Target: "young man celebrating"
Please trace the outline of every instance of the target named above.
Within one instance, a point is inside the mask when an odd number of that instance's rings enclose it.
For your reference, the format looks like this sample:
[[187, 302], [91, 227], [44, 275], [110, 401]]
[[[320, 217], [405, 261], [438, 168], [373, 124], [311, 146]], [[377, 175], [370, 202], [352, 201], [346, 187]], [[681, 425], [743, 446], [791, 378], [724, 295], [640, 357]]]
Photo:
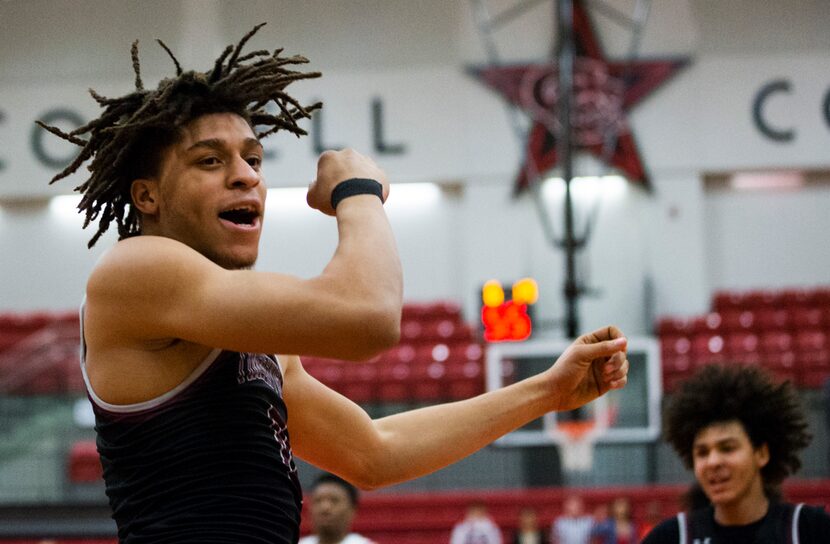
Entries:
[[311, 522], [314, 534], [301, 538], [298, 544], [373, 544], [372, 540], [350, 531], [358, 503], [358, 492], [355, 487], [337, 476], [329, 473], [324, 473], [317, 478], [311, 491], [310, 505]]
[[306, 374], [298, 357], [278, 352], [363, 360], [393, 346], [399, 338], [402, 286], [401, 270], [393, 236], [382, 205], [390, 191], [386, 177], [373, 161], [351, 150], [323, 153], [306, 199], [311, 207], [336, 218], [339, 235], [337, 250], [321, 274], [308, 280], [251, 269], [257, 258], [266, 190], [261, 171], [262, 138], [281, 129], [304, 135], [297, 123], [320, 105], [302, 106], [284, 91], [293, 80], [319, 76], [288, 69], [306, 60], [261, 50], [242, 55], [243, 46], [258, 28], [226, 49], [209, 72], [184, 72], [170, 51], [178, 73], [150, 91], [143, 87], [136, 43], [132, 51], [136, 91], [120, 98], [93, 96], [104, 109], [102, 116], [69, 133], [50, 126], [44, 128], [82, 147], [79, 157], [54, 179], [68, 176], [89, 158], [91, 177], [79, 187], [87, 223], [99, 220], [91, 246], [114, 221], [121, 240], [99, 260], [88, 281], [82, 315], [82, 368], [96, 417], [97, 445], [121, 544], [296, 543], [298, 538], [301, 500], [293, 453], [366, 489], [389, 485], [433, 472], [472, 453], [501, 436], [552, 410], [571, 410], [627, 382], [626, 338], [612, 326], [581, 337], [545, 372], [501, 390], [464, 401], [397, 414], [373, 422], [361, 408]]
[[758, 543], [781, 544], [816, 544], [826, 542], [830, 531], [830, 517], [820, 508], [780, 502], [780, 485], [785, 477], [797, 471], [801, 465], [798, 452], [810, 442], [806, 421], [796, 393], [789, 383], [776, 385], [757, 368], [709, 366], [685, 383], [672, 399], [664, 418], [665, 436], [687, 465], [694, 470], [696, 480], [711, 505], [662, 522], [644, 539], [643, 544], [750, 544]]

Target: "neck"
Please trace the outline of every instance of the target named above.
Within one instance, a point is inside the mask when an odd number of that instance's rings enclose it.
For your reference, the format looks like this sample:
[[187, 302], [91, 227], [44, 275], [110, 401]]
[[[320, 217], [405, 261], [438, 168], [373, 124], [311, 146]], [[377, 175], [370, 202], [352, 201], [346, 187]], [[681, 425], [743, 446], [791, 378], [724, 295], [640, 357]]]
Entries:
[[758, 521], [766, 515], [769, 507], [769, 500], [764, 493], [761, 479], [757, 478], [748, 493], [732, 503], [715, 505], [715, 518], [718, 523], [722, 525], [746, 525]]
[[340, 534], [318, 534], [318, 544], [340, 544], [347, 535], [347, 533]]

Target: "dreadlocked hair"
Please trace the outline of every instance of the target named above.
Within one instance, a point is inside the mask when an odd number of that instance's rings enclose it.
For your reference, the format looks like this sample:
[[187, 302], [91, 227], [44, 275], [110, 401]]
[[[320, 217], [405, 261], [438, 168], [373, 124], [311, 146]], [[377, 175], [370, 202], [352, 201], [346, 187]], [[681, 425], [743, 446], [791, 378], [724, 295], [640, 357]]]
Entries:
[[[274, 51], [258, 50], [242, 55], [246, 43], [265, 23], [253, 27], [236, 45], [228, 45], [208, 72], [184, 71], [168, 46], [162, 40], [156, 40], [174, 62], [176, 77], [163, 79], [155, 90], [145, 90], [141, 75], [137, 40], [132, 44], [131, 55], [135, 79], [135, 91], [118, 98], [105, 98], [90, 88], [90, 94], [104, 110], [99, 117], [69, 132], [35, 121], [44, 129], [82, 148], [77, 157], [51, 180], [51, 184], [74, 173], [86, 160], [93, 159], [88, 168], [92, 176], [74, 189], [83, 195], [77, 209], [85, 214], [84, 228], [97, 219], [99, 228], [87, 245], [91, 248], [115, 220], [120, 240], [140, 234], [140, 216], [131, 201], [130, 186], [133, 179], [156, 176], [163, 150], [176, 141], [183, 126], [200, 116], [213, 113], [233, 113], [239, 115], [253, 127], [264, 127], [256, 135], [260, 139], [282, 130], [301, 136], [308, 134], [296, 123], [321, 107], [321, 103], [304, 106], [284, 91], [287, 85], [296, 80], [320, 77], [321, 73], [293, 71], [288, 67], [309, 62], [302, 56], [282, 57], [282, 48]], [[265, 108], [273, 102], [279, 113], [271, 113]]]
[[796, 472], [801, 466], [799, 452], [808, 445], [812, 437], [807, 430], [808, 426], [798, 394], [790, 382], [776, 384], [765, 372], [755, 367], [724, 366], [713, 365], [705, 367], [684, 383], [679, 391], [673, 395], [664, 414], [664, 438], [671, 444], [688, 468], [693, 468], [693, 446], [695, 438], [702, 429], [712, 424], [736, 421], [741, 423], [755, 448], [767, 445], [769, 452], [769, 462], [761, 469], [766, 497], [775, 498], [780, 497], [780, 485], [787, 476]]

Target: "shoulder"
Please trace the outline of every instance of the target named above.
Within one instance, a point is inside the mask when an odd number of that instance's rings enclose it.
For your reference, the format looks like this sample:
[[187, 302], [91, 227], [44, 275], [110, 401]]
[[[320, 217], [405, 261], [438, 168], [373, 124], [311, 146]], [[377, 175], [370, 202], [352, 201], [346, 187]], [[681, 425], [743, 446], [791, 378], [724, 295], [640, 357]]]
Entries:
[[801, 541], [805, 543], [819, 542], [824, 540], [830, 532], [830, 516], [821, 506], [801, 505], [794, 505], [798, 512], [798, 525]]
[[86, 286], [87, 301], [93, 305], [100, 302], [112, 302], [120, 306], [134, 298], [144, 301], [153, 299], [160, 300], [182, 293], [182, 286], [192, 287], [209, 278], [222, 269], [192, 248], [173, 239], [155, 236], [138, 236], [120, 241], [103, 255], [92, 270]]
[[88, 286], [94, 287], [102, 281], [108, 281], [123, 275], [137, 275], [149, 269], [167, 268], [180, 262], [198, 260], [207, 263], [207, 259], [187, 245], [172, 239], [158, 236], [138, 236], [120, 241], [106, 252], [99, 260], [93, 269]]
[[298, 544], [317, 544], [317, 537], [312, 535], [301, 538], [298, 542]]
[[678, 516], [665, 519], [661, 522], [650, 531], [643, 540], [641, 544], [678, 544], [680, 535]]

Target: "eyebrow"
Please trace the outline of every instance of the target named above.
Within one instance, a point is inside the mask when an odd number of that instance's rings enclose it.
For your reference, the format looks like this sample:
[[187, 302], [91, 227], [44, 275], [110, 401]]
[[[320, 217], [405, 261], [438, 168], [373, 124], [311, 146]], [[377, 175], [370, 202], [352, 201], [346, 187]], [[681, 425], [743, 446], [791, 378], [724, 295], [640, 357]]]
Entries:
[[[200, 140], [189, 147], [186, 151], [189, 152], [195, 149], [204, 147], [217, 150], [224, 150], [226, 146], [225, 140], [216, 138], [210, 139]], [[245, 147], [257, 147], [261, 148], [263, 147], [260, 141], [255, 138], [244, 138], [243, 145]]]
[[[734, 437], [726, 437], [715, 441], [711, 446], [716, 446], [723, 445], [736, 442], [739, 440]], [[711, 445], [707, 443], [697, 443], [693, 444], [693, 449], [702, 448], [707, 448]]]

